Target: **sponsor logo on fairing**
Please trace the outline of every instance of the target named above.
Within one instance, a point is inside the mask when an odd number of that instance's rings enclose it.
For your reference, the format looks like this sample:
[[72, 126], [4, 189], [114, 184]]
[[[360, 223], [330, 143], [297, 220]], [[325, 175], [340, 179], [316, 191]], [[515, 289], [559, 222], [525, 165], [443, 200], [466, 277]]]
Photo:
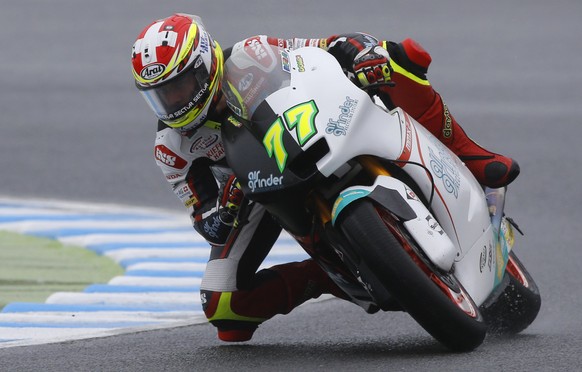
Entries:
[[401, 162], [397, 164], [403, 167], [410, 158], [412, 151], [412, 125], [409, 116], [404, 112], [405, 124], [405, 140], [402, 152], [398, 158]]
[[480, 256], [480, 272], [482, 273], [487, 265], [489, 272], [493, 271], [492, 270], [493, 250], [491, 243], [490, 242], [488, 246], [484, 245]]
[[[430, 229], [434, 231], [440, 235], [442, 235], [445, 233], [444, 232], [440, 225], [431, 215], [427, 215], [426, 220]], [[432, 232], [429, 232], [430, 235], [432, 235]]]
[[492, 267], [493, 253], [493, 248], [491, 243], [489, 243], [488, 258], [488, 268], [490, 272], [492, 271]]
[[299, 72], [305, 72], [305, 68], [303, 59], [301, 55], [296, 55], [296, 60], [298, 71]]
[[459, 171], [452, 158], [447, 152], [447, 150], [441, 143], [436, 142], [434, 143], [438, 150], [437, 154], [433, 149], [433, 147], [429, 147], [430, 165], [433, 175], [440, 179], [441, 179], [446, 191], [458, 198], [458, 195], [461, 181]]
[[239, 82], [238, 86], [239, 92], [243, 92], [250, 88], [254, 78], [252, 73], [247, 73]]
[[349, 96], [346, 96], [346, 99], [343, 104], [339, 106], [340, 110], [340, 114], [338, 118], [334, 120], [330, 118], [327, 125], [326, 133], [336, 135], [334, 136], [346, 135], [348, 130], [355, 110], [357, 106], [358, 100], [350, 98]]
[[487, 260], [487, 246], [483, 246], [482, 253], [481, 251], [480, 258], [479, 269], [482, 274], [484, 268], [485, 268]]
[[280, 52], [281, 56], [282, 70], [289, 73], [291, 72], [290, 61], [288, 52], [285, 50], [283, 50]]
[[252, 193], [257, 189], [274, 187], [282, 185], [282, 181], [284, 176], [277, 177], [272, 174], [267, 178], [260, 178], [260, 171], [251, 171], [248, 175], [248, 186], [251, 190]]
[[269, 54], [265, 47], [262, 43], [260, 37], [253, 37], [245, 41], [245, 51], [249, 49], [250, 53], [247, 53], [249, 56], [259, 62], [264, 68], [268, 68], [272, 66], [273, 62], [273, 58]]
[[405, 188], [407, 199], [412, 200], [420, 201], [419, 200], [419, 199], [415, 192], [409, 188], [405, 186]]

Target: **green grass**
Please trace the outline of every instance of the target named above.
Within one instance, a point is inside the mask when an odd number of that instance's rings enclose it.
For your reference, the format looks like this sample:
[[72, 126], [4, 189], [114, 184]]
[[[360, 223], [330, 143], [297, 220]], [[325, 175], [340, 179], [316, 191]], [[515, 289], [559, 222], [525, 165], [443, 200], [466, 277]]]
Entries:
[[44, 302], [48, 296], [55, 292], [62, 291], [82, 291], [86, 286], [96, 283], [107, 283], [112, 277], [123, 274], [123, 269], [112, 260], [80, 247], [66, 246], [54, 240], [38, 238], [0, 231], [0, 309], [10, 302]]

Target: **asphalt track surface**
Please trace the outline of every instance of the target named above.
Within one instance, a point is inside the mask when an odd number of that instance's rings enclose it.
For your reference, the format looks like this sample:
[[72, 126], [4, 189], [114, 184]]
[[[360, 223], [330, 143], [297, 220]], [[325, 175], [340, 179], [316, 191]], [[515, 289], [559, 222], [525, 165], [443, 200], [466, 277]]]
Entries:
[[282, 2], [244, 1], [151, 1], [24, 0], [4, 3], [0, 12], [0, 67], [1, 121], [0, 194], [17, 197], [36, 197], [181, 209], [151, 158], [155, 126], [144, 102], [134, 90], [129, 71], [129, 52], [134, 38], [149, 21], [179, 11], [201, 14], [213, 36], [226, 47], [246, 36], [262, 33], [279, 36], [326, 36], [338, 32], [363, 31], [396, 41], [409, 37], [418, 40], [433, 56], [429, 77], [465, 129], [484, 146], [519, 159], [523, 174], [510, 186], [507, 210], [527, 234], [517, 241], [516, 251], [533, 275], [542, 291], [543, 304], [538, 320], [523, 333], [513, 338], [489, 337], [481, 347], [469, 354], [449, 354], [403, 313], [367, 315], [354, 305], [332, 300], [303, 307], [286, 316], [279, 316], [264, 324], [249, 343], [240, 346], [220, 344], [209, 324], [62, 343], [0, 350], [0, 369], [13, 370], [332, 370], [491, 370], [547, 371], [580, 370], [582, 363], [582, 304], [580, 230], [582, 198], [579, 191], [582, 126], [582, 40], [582, 3], [576, 0], [533, 1], [380, 1], [340, 2], [330, 0]]

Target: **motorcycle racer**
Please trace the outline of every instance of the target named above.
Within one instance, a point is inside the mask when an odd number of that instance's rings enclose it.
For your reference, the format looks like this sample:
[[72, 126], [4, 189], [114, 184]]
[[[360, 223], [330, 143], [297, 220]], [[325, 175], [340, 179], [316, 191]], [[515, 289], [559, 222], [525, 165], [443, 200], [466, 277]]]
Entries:
[[[247, 38], [224, 51], [206, 30], [199, 16], [184, 14], [175, 14], [151, 23], [139, 35], [132, 48], [132, 68], [136, 86], [159, 120], [154, 150], [155, 159], [177, 196], [187, 208], [194, 227], [211, 245], [210, 256], [201, 285], [201, 300], [206, 317], [218, 329], [218, 337], [225, 341], [245, 341], [251, 338], [258, 325], [277, 314], [285, 314], [307, 300], [328, 292], [340, 298], [347, 298], [315, 261], [292, 262], [257, 271], [260, 265], [279, 236], [282, 229], [261, 205], [254, 203], [247, 206], [249, 213], [245, 221], [239, 223], [236, 217], [243, 200], [242, 192], [226, 161], [220, 130], [222, 123], [232, 120], [232, 111], [227, 107], [222, 89], [223, 65], [233, 53], [240, 53], [246, 45], [254, 52], [253, 58], [259, 65], [264, 55], [263, 46], [269, 44], [291, 49], [309, 46], [322, 48], [334, 56], [351, 79], [361, 87], [384, 82], [396, 83], [393, 87], [379, 85], [375, 91], [388, 108], [401, 107], [424, 126], [460, 157], [482, 185], [501, 188], [513, 181], [519, 173], [519, 166], [514, 160], [488, 151], [470, 139], [456, 121], [440, 96], [429, 83], [426, 76], [432, 58], [419, 44], [409, 38], [399, 43], [378, 40], [370, 35], [359, 33], [336, 35], [326, 38], [304, 39], [300, 38], [284, 39], [261, 35]], [[304, 247], [316, 243], [309, 237], [297, 237]]]

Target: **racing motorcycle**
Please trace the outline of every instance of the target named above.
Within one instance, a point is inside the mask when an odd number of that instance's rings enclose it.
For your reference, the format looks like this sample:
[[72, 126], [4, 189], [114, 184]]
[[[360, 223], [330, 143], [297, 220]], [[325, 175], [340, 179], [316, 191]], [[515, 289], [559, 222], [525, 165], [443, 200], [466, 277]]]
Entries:
[[[512, 250], [517, 225], [503, 214], [506, 188], [492, 189], [482, 187], [455, 154], [399, 107], [389, 111], [370, 94], [353, 84], [332, 55], [314, 46], [289, 51], [277, 47], [245, 45], [233, 50], [225, 66], [224, 91], [232, 114], [222, 129], [227, 160], [241, 184], [245, 197], [264, 206], [281, 225], [320, 265], [351, 301], [370, 313], [380, 311], [406, 311], [429, 333], [452, 351], [469, 351], [480, 345], [488, 332], [517, 333], [529, 326], [537, 316], [541, 303], [539, 291], [531, 276]], [[242, 209], [238, 218], [245, 219]]]

